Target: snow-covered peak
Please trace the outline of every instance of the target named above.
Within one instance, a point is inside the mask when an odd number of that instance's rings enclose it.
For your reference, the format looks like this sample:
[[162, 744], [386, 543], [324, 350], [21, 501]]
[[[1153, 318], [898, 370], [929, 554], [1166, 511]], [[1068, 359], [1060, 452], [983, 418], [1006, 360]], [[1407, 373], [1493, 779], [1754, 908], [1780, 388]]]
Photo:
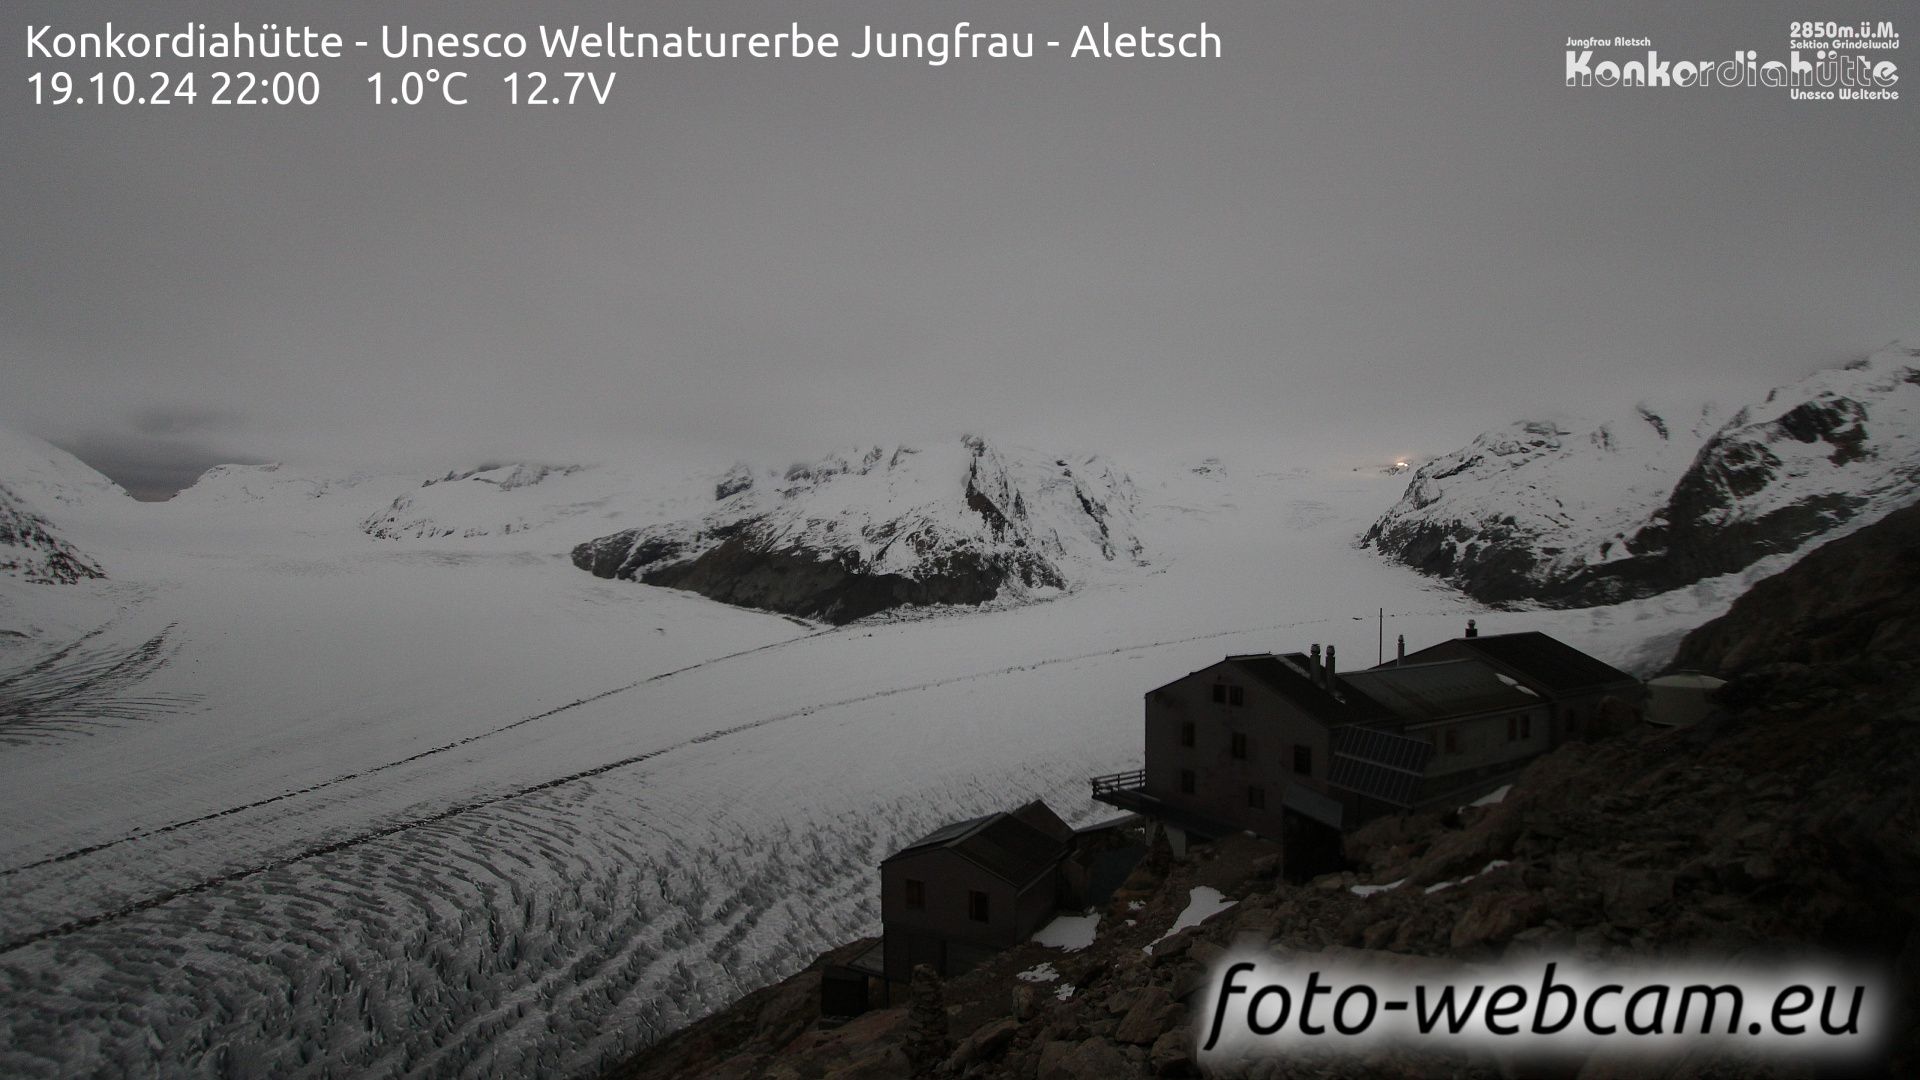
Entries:
[[303, 475], [276, 463], [261, 464], [220, 464], [207, 469], [193, 483], [175, 495], [171, 501], [180, 506], [206, 506], [223, 504], [302, 501], [320, 497], [340, 486], [350, 486], [351, 482]]
[[1705, 576], [1739, 569], [1760, 557], [1793, 548], [1843, 521], [1883, 513], [1911, 499], [1920, 486], [1920, 375], [1914, 350], [1895, 347], [1770, 392], [1764, 400], [1727, 414], [1712, 405], [1644, 401], [1607, 420], [1559, 417], [1517, 423], [1488, 433], [1418, 469], [1401, 500], [1371, 527], [1362, 542], [1491, 601], [1601, 602], [1671, 588]]
[[508, 491], [537, 484], [551, 477], [573, 475], [584, 467], [579, 465], [555, 465], [531, 463], [516, 463], [503, 465], [484, 465], [474, 469], [449, 471], [444, 477], [426, 481], [421, 485], [427, 488], [436, 484], [468, 482], [491, 485], [499, 491]]
[[117, 484], [73, 455], [41, 439], [0, 425], [0, 483], [11, 489], [15, 497], [44, 513], [57, 515], [65, 508], [111, 505], [130, 501], [130, 496]]
[[971, 437], [921, 446], [869, 447], [791, 466], [758, 482], [752, 470], [735, 469], [713, 491], [726, 494], [701, 516], [608, 535], [575, 549], [575, 563], [598, 574], [689, 588], [725, 601], [842, 621], [903, 604], [975, 603], [1070, 587], [1104, 566], [1145, 561], [1135, 522], [1136, 497], [1130, 478], [1099, 456], [1048, 454]]
[[1050, 556], [1091, 563], [1134, 557], [1140, 552], [1131, 521], [1135, 498], [1131, 480], [1100, 456], [1061, 456], [1018, 447], [1000, 448], [974, 435], [954, 441], [918, 446], [871, 447], [855, 453], [839, 453], [788, 468], [779, 481], [744, 492], [716, 520], [752, 513], [769, 517], [783, 538], [822, 541], [853, 555], [874, 572], [912, 572], [925, 555], [915, 538], [937, 531], [944, 541], [1027, 547]]
[[1500, 537], [1531, 545], [1545, 572], [1606, 557], [1610, 545], [1620, 542], [1673, 487], [1720, 416], [1715, 405], [1641, 401], [1603, 417], [1564, 414], [1519, 421], [1480, 435], [1463, 448], [1434, 458], [1414, 469], [1401, 500], [1370, 530], [1366, 542], [1405, 543], [1399, 538], [1444, 516], [1446, 528], [1425, 538], [1437, 544], [1467, 536]]
[[1847, 520], [1882, 514], [1912, 500], [1920, 490], [1920, 352], [1894, 346], [1842, 367], [1822, 371], [1798, 383], [1772, 390], [1762, 402], [1744, 408], [1708, 438], [1666, 505], [1650, 516], [1649, 528], [1665, 544], [1665, 533], [1694, 524], [1753, 527], [1795, 533], [1795, 540]]
[[650, 523], [698, 511], [713, 499], [717, 483], [714, 473], [686, 476], [647, 467], [646, 462], [632, 466], [520, 462], [457, 469], [407, 488], [364, 516], [360, 530], [377, 539], [439, 542], [513, 536], [517, 542], [532, 533], [551, 531], [551, 539], [539, 541], [560, 550], [607, 529]]

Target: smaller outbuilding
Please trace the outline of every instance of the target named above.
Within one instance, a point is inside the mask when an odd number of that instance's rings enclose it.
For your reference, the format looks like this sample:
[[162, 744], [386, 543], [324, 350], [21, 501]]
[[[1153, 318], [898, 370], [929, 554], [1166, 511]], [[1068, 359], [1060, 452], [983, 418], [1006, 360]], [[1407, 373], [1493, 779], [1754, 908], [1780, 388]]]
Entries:
[[1690, 726], [1709, 716], [1715, 710], [1714, 695], [1726, 681], [1711, 675], [1688, 671], [1662, 676], [1648, 682], [1649, 697], [1646, 719], [1652, 724], [1671, 727]]
[[1063, 906], [1075, 907], [1085, 889], [1084, 875], [1071, 861], [1075, 832], [1039, 800], [1015, 809], [950, 824], [893, 853], [881, 863], [881, 898], [885, 979], [892, 984], [905, 984], [915, 966], [925, 963], [944, 976], [962, 974], [996, 952], [1027, 940]]

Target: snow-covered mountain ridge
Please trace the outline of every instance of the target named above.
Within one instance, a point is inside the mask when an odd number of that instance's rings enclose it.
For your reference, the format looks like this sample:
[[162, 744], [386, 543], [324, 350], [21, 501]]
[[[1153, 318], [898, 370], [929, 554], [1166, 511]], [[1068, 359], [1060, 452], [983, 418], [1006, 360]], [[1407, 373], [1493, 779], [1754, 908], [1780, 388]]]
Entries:
[[762, 480], [738, 465], [714, 487], [719, 504], [697, 518], [617, 532], [577, 546], [574, 564], [601, 577], [629, 579], [690, 590], [732, 604], [842, 622], [900, 606], [980, 603], [1069, 588], [1103, 566], [1143, 564], [1146, 560], [1135, 526], [1136, 495], [1130, 478], [1099, 457], [1060, 457], [993, 446], [974, 436], [955, 443], [836, 454]]
[[71, 583], [80, 579], [104, 577], [105, 573], [94, 559], [81, 551], [58, 533], [50, 521], [30, 509], [4, 484], [0, 484], [0, 573], [36, 583]]
[[75, 545], [62, 528], [65, 515], [132, 501], [119, 486], [72, 455], [34, 437], [0, 428], [0, 461], [6, 466], [0, 473], [0, 575], [35, 583], [67, 583], [106, 576], [97, 558]]
[[1671, 411], [1642, 403], [1629, 414], [1605, 421], [1536, 420], [1481, 435], [1466, 447], [1421, 465], [1400, 501], [1369, 528], [1361, 543], [1426, 573], [1442, 577], [1486, 603], [1539, 600], [1554, 606], [1583, 606], [1648, 596], [1742, 569], [1769, 555], [1791, 551], [1843, 523], [1865, 523], [1912, 501], [1920, 490], [1920, 351], [1896, 348], [1772, 391], [1765, 400], [1722, 417], [1712, 405]]
[[[470, 538], [523, 531], [603, 505], [593, 494], [579, 495], [570, 503], [565, 494], [559, 495], [560, 505], [555, 507], [553, 493], [563, 480], [586, 471], [586, 466], [517, 463], [484, 465], [473, 469], [449, 471], [445, 476], [424, 481], [418, 489], [398, 496], [384, 509], [368, 516], [361, 524], [362, 531], [378, 539], [427, 539], [449, 537]], [[545, 483], [539, 492], [527, 491]]]

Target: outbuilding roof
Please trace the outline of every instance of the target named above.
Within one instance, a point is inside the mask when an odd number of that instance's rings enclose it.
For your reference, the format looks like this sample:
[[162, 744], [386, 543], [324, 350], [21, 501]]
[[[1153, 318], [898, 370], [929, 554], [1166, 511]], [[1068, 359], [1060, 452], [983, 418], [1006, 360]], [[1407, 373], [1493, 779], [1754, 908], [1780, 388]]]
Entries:
[[887, 856], [882, 865], [938, 849], [946, 849], [1017, 887], [1027, 885], [1069, 853], [1072, 830], [1039, 799], [1012, 811], [1000, 812], [949, 824]]

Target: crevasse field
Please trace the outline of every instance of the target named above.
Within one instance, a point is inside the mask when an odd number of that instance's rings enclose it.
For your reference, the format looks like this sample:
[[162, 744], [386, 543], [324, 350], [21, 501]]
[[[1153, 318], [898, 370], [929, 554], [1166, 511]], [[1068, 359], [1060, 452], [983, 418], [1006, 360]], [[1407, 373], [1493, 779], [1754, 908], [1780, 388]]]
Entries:
[[1336, 644], [1345, 668], [1372, 664], [1381, 607], [1388, 655], [1399, 633], [1415, 648], [1458, 633], [1470, 615], [1488, 632], [1541, 628], [1626, 667], [1657, 661], [1678, 633], [1722, 610], [1740, 586], [1729, 579], [1632, 605], [1575, 612], [1491, 613], [1352, 544], [1406, 484], [1375, 469], [1285, 470], [1229, 461], [1220, 471], [1133, 472], [1146, 564], [1095, 572], [1076, 588], [1020, 605], [826, 627], [582, 573], [565, 556], [572, 544], [712, 496], [711, 475], [528, 519], [511, 532], [400, 541], [372, 539], [358, 525], [419, 481], [310, 482], [266, 473], [210, 480], [163, 505], [107, 499], [43, 506], [64, 534], [103, 563], [111, 578], [65, 586], [0, 582], [0, 1075], [478, 1076], [586, 1073], [878, 926], [876, 865], [892, 848], [947, 821], [1042, 797], [1075, 824], [1105, 816], [1087, 797], [1086, 777], [1139, 764], [1141, 694], [1224, 654]]

